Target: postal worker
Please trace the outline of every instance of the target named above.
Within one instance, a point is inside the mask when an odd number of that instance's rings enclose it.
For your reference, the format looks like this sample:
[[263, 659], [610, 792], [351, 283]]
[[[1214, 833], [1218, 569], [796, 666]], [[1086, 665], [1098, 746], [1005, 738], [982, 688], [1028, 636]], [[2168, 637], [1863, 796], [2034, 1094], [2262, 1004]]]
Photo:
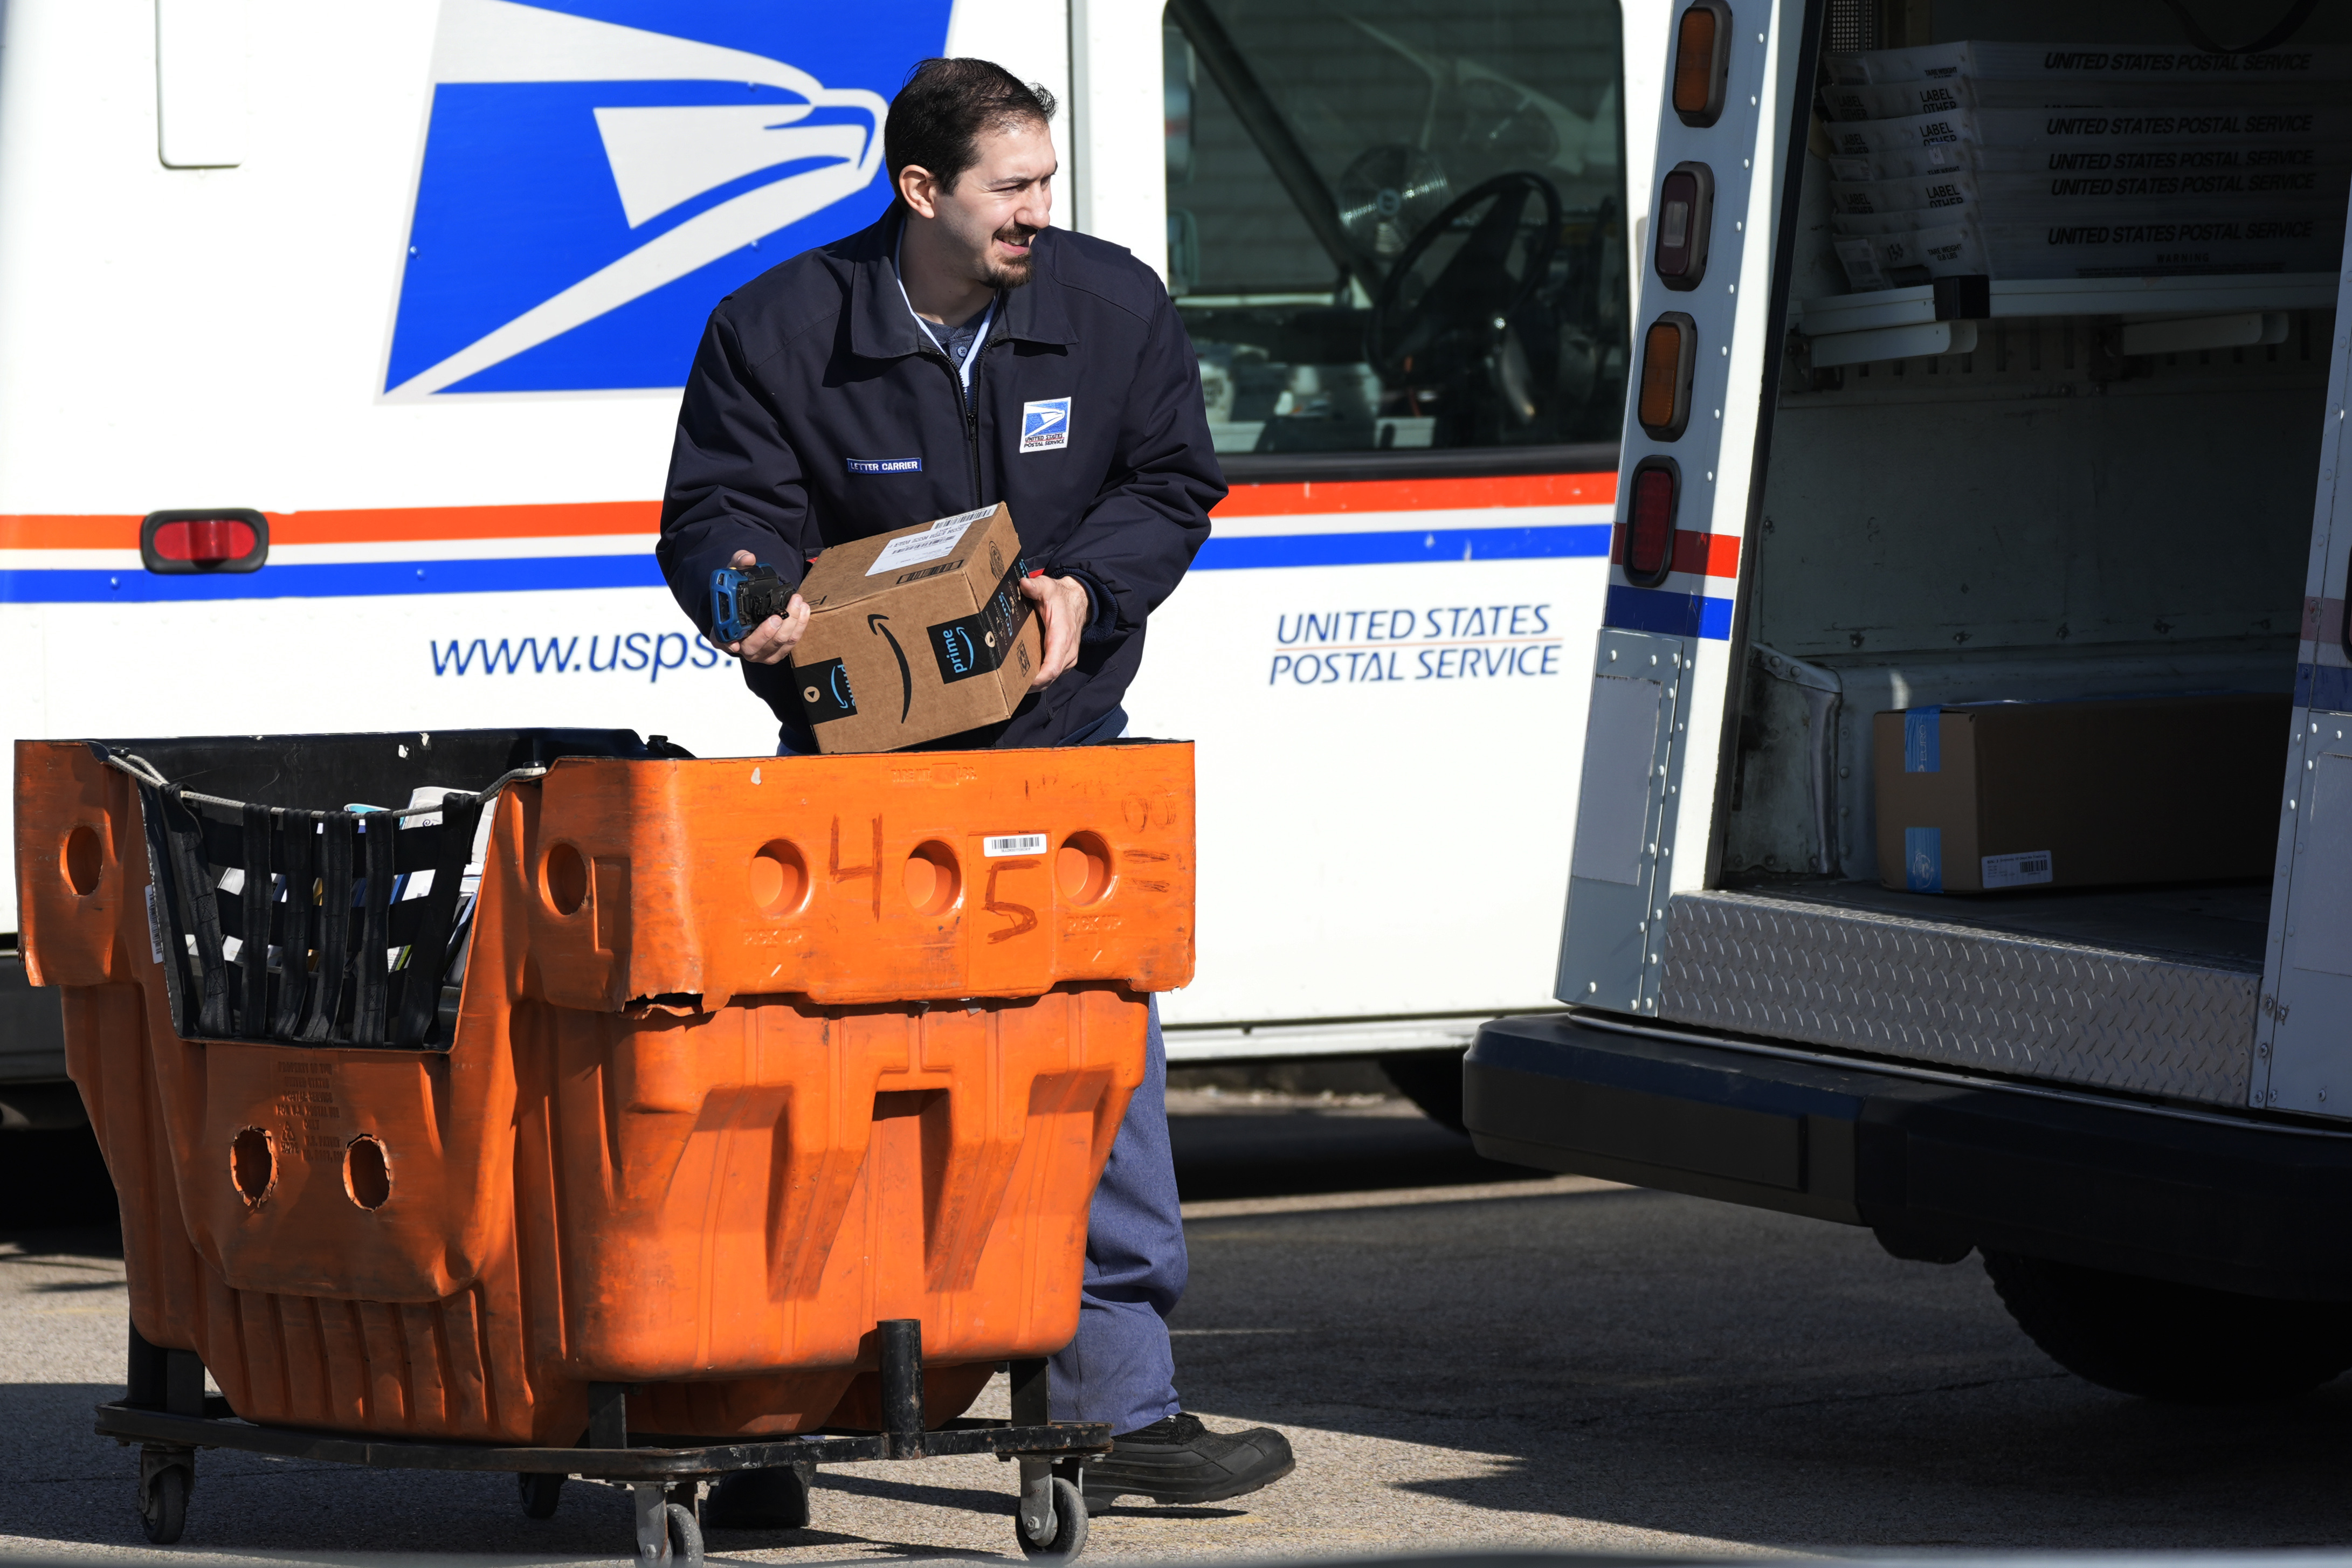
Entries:
[[[891, 102], [884, 137], [893, 205], [873, 226], [782, 263], [730, 294], [712, 313], [686, 388], [663, 511], [658, 559], [680, 606], [709, 634], [711, 571], [767, 562], [792, 579], [825, 546], [1005, 502], [1034, 573], [1021, 586], [1042, 620], [1043, 658], [1029, 695], [1008, 720], [933, 744], [952, 747], [1066, 746], [1117, 740], [1128, 727], [1120, 702], [1142, 659], [1148, 619], [1189, 569], [1225, 487], [1211, 445], [1196, 360], [1171, 298], [1153, 271], [1121, 247], [1051, 225], [1054, 98], [987, 61], [927, 59]], [[1087, 1467], [1087, 1500], [1097, 1508], [1123, 1494], [1191, 1505], [1244, 1495], [1289, 1473], [1294, 1457], [1278, 1431], [1213, 1432], [1179, 1405], [1167, 1319], [1185, 1287], [1187, 1262], [1165, 1116], [1165, 1054], [1154, 1008], [1145, 1082], [1133, 1097], [1092, 1204], [1077, 1333], [1052, 1363], [1052, 1417], [1109, 1423], [1116, 1451]], [[781, 753], [816, 751], [788, 661], [809, 620], [799, 597], [727, 649], [779, 719]]]

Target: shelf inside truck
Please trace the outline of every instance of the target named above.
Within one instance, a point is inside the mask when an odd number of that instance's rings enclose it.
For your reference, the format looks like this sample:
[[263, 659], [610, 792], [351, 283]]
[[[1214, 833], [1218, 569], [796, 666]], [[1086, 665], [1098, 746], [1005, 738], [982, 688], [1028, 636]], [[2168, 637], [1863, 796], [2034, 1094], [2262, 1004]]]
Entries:
[[2285, 312], [2334, 308], [2340, 281], [2333, 272], [2096, 278], [1989, 279], [1979, 277], [1946, 277], [1931, 283], [1797, 301], [1796, 329], [1811, 340], [1816, 367], [1970, 351], [1976, 345], [1975, 322], [1987, 319], [2051, 317], [2105, 317], [2125, 323], [2129, 337], [2146, 337], [2143, 346], [2126, 340], [2123, 352], [2167, 352], [2281, 341]]

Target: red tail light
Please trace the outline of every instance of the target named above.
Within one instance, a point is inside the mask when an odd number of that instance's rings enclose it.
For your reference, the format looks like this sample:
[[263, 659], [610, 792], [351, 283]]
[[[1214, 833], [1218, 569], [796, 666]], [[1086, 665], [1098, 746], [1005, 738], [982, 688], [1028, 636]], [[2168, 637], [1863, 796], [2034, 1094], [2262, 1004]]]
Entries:
[[1732, 27], [1731, 11], [1724, 0], [1696, 0], [1682, 13], [1677, 28], [1671, 102], [1678, 117], [1686, 124], [1700, 129], [1715, 124], [1723, 109]]
[[267, 519], [257, 511], [242, 508], [153, 512], [142, 521], [140, 548], [146, 570], [159, 574], [238, 573], [257, 570], [267, 559], [268, 541]]
[[1622, 566], [1630, 581], [1638, 586], [1654, 587], [1665, 578], [1672, 565], [1679, 474], [1670, 459], [1651, 458], [1636, 469], [1632, 485]]
[[163, 559], [189, 562], [209, 567], [241, 559], [253, 552], [257, 540], [253, 528], [240, 519], [211, 518], [166, 523], [157, 529], [153, 540], [154, 552]]

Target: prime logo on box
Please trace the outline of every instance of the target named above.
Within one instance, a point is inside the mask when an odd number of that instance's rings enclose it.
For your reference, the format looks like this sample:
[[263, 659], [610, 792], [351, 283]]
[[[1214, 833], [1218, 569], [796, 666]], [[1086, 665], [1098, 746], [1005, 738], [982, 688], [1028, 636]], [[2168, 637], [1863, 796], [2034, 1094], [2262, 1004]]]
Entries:
[[880, 137], [888, 99], [914, 61], [943, 51], [950, 0], [908, 0], [853, 8], [778, 0], [442, 0], [432, 64], [432, 95], [383, 389], [396, 399], [471, 392], [572, 392], [681, 387], [708, 311], [730, 289], [785, 258], [870, 224], [887, 204]]

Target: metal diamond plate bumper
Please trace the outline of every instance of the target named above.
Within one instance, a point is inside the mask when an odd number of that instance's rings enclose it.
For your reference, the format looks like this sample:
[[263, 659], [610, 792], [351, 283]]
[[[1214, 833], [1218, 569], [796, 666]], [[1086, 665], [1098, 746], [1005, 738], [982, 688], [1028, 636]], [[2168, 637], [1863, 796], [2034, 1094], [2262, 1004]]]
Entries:
[[1673, 1021], [1925, 1061], [2224, 1105], [2247, 1104], [2261, 975], [2227, 962], [2159, 956], [1749, 894], [1708, 892], [1675, 895], [1667, 925], [1658, 1016]]

